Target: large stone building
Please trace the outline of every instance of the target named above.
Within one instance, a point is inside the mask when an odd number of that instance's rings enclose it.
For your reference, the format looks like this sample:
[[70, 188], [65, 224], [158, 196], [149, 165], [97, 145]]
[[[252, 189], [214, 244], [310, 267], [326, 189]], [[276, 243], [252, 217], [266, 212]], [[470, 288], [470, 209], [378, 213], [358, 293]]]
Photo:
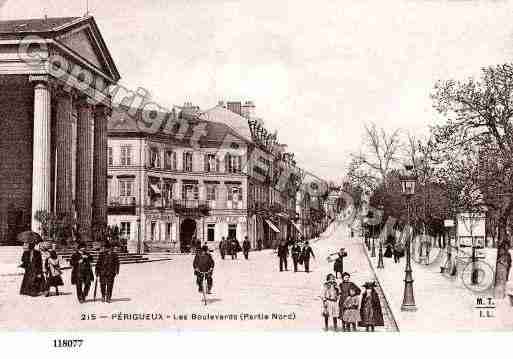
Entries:
[[111, 105], [108, 88], [119, 80], [120, 76], [93, 17], [75, 17], [4, 21], [0, 21], [0, 127], [2, 134], [0, 138], [0, 242], [12, 241], [18, 233], [26, 229], [41, 230], [41, 225], [33, 216], [40, 210], [63, 215], [74, 216], [83, 230], [89, 229], [93, 223], [106, 222], [107, 122]]

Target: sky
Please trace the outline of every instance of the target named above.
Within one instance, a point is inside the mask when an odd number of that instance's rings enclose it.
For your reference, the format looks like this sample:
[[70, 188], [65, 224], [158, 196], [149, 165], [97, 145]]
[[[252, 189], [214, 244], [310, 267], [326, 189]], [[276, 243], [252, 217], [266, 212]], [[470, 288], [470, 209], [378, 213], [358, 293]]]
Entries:
[[[505, 0], [319, 0], [313, 1], [253, 0], [89, 0], [89, 11], [95, 18], [122, 77], [121, 83], [134, 90], [140, 87], [147, 89], [156, 101], [167, 107], [191, 102], [205, 109], [215, 106], [219, 100], [252, 100], [256, 106], [256, 113], [271, 131], [277, 130], [279, 142], [288, 144], [288, 150], [294, 153], [300, 166], [326, 179], [339, 180], [343, 177], [352, 152], [357, 152], [362, 145], [362, 124], [372, 121], [387, 129], [399, 129], [419, 135], [426, 134], [436, 118], [429, 95], [436, 81], [450, 78], [463, 79], [478, 74], [481, 67], [511, 61], [513, 54], [513, 3]], [[0, 19], [16, 19], [84, 15], [87, 0], [0, 0]]]

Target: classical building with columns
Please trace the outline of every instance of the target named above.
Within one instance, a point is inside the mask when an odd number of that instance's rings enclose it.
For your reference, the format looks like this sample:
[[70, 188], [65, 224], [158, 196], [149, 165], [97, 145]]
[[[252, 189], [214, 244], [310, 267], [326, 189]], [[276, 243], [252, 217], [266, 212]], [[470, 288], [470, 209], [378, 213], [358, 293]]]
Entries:
[[0, 21], [0, 149], [1, 153], [0, 170], [0, 242], [12, 242], [19, 232], [30, 229], [40, 232], [41, 227], [34, 214], [41, 210], [60, 215], [70, 215], [76, 217], [80, 229], [88, 231], [94, 223], [107, 223], [107, 124], [111, 109], [109, 90], [120, 78], [119, 74], [93, 17], [81, 17], [32, 19], [24, 20]]

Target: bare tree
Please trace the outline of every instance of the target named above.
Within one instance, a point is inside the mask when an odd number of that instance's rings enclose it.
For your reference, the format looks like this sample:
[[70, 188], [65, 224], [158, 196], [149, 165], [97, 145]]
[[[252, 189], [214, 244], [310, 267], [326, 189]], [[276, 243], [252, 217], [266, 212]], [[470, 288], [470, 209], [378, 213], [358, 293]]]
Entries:
[[387, 175], [397, 160], [398, 151], [400, 147], [400, 132], [398, 129], [388, 132], [383, 128], [378, 128], [375, 123], [364, 124], [364, 146], [358, 154], [352, 154], [352, 160], [350, 166], [350, 171], [349, 175], [364, 181], [367, 188], [370, 184], [372, 190], [380, 184], [384, 184], [386, 188]]
[[477, 193], [476, 200], [496, 212], [498, 229], [497, 257], [495, 283], [495, 297], [503, 298], [511, 264], [510, 243], [507, 232], [508, 223], [511, 219], [513, 208], [513, 67], [509, 64], [483, 68], [479, 80], [470, 79], [462, 82], [451, 80], [436, 83], [433, 94], [434, 108], [448, 119], [446, 123], [432, 129], [441, 152], [449, 153], [458, 148], [466, 148], [473, 156], [468, 156], [470, 167], [462, 168], [463, 188], [472, 193]]

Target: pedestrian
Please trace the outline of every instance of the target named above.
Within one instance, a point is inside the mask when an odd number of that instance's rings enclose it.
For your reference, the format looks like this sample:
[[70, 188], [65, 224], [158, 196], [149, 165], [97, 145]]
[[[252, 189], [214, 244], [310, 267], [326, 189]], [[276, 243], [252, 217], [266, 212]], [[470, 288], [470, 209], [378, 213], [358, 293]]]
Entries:
[[263, 241], [260, 237], [257, 241], [257, 248], [260, 252], [263, 248]]
[[349, 296], [345, 300], [343, 305], [343, 309], [344, 307], [342, 322], [343, 320], [344, 331], [357, 331], [356, 326], [361, 321], [361, 317], [359, 309], [359, 303], [360, 299], [359, 296], [354, 288], [349, 288]]
[[245, 236], [245, 238], [243, 242], [243, 246], [242, 247], [244, 256], [247, 261], [249, 258], [249, 252], [251, 248], [251, 244], [247, 236]]
[[48, 273], [46, 269], [46, 264], [47, 260], [50, 256], [50, 254], [48, 248], [44, 243], [40, 243], [39, 246], [41, 255], [42, 263], [42, 269], [43, 275], [41, 279], [41, 291], [44, 296], [46, 297], [50, 296], [49, 295], [48, 276]]
[[315, 260], [315, 256], [314, 253], [312, 249], [309, 245], [308, 241], [306, 241], [304, 246], [302, 250], [302, 255], [301, 253], [304, 265], [305, 271], [305, 272], [309, 273], [310, 271], [309, 267], [310, 257], [311, 255]]
[[324, 322], [325, 326], [324, 330], [328, 332], [329, 326], [329, 318], [332, 317], [334, 331], [338, 331], [337, 324], [337, 319], [339, 315], [337, 305], [339, 294], [339, 289], [338, 291], [336, 280], [334, 275], [331, 273], [327, 275], [326, 281], [323, 285], [321, 294], [322, 304], [322, 314], [324, 318]]
[[80, 303], [84, 303], [88, 295], [91, 284], [94, 280], [94, 275], [91, 267], [92, 257], [86, 250], [86, 247], [84, 243], [79, 243], [76, 252], [72, 255], [70, 259], [70, 263], [72, 267], [71, 280], [71, 284], [76, 285], [76, 291], [77, 297]]
[[[360, 288], [354, 283], [350, 281], [350, 274], [345, 271], [342, 275], [342, 281], [339, 285], [339, 290], [340, 288], [339, 295], [340, 295], [339, 300], [339, 316], [343, 321], [344, 305], [345, 300], [349, 297], [351, 288], [358, 296], [361, 292]], [[344, 321], [342, 324], [343, 328], [345, 328]]]
[[399, 263], [402, 256], [404, 256], [405, 249], [403, 244], [399, 241], [395, 241], [393, 248], [393, 253], [394, 261], [395, 263]]
[[293, 262], [294, 272], [297, 272], [298, 267], [299, 259], [301, 255], [301, 247], [300, 247], [298, 242], [296, 240], [293, 245], [291, 249], [291, 253]]
[[45, 267], [47, 274], [47, 285], [48, 291], [46, 296], [49, 296], [51, 287], [55, 287], [55, 292], [58, 297], [59, 291], [58, 287], [64, 285], [62, 278], [62, 271], [59, 258], [55, 250], [51, 250], [48, 257], [45, 262]]
[[334, 264], [335, 279], [336, 278], [338, 278], [338, 274], [340, 273], [341, 278], [344, 271], [344, 267], [343, 263], [344, 257], [347, 257], [347, 253], [344, 247], [339, 250], [338, 256], [335, 261]]
[[359, 325], [366, 328], [366, 331], [374, 331], [376, 326], [383, 326], [384, 324], [382, 310], [380, 302], [379, 297], [375, 289], [376, 285], [374, 282], [367, 282], [362, 286], [365, 288], [365, 292], [363, 293], [360, 308], [360, 312], [361, 320]]
[[99, 279], [102, 298], [102, 302], [111, 303], [113, 289], [115, 278], [119, 273], [120, 265], [119, 258], [116, 252], [114, 252], [110, 242], [105, 242], [103, 251], [100, 254], [95, 269], [96, 275]]
[[24, 274], [20, 290], [20, 295], [38, 296], [41, 290], [43, 273], [42, 266], [42, 259], [41, 254], [39, 250], [35, 249], [35, 243], [28, 243], [28, 250], [24, 251], [22, 255], [20, 268], [24, 268]]
[[287, 259], [289, 252], [288, 247], [285, 241], [281, 241], [278, 246], [277, 253], [279, 257], [279, 264], [280, 272], [284, 271], [282, 270], [288, 271], [288, 266]]
[[213, 272], [215, 263], [210, 253], [208, 246], [204, 245], [201, 250], [201, 251], [197, 253], [194, 259], [193, 263], [193, 267], [194, 273], [196, 277], [196, 281], [198, 288], [198, 292], [202, 293], [203, 289], [203, 279], [205, 275], [207, 283], [207, 291], [210, 295], [213, 285]]
[[231, 254], [232, 260], [237, 259], [237, 254], [240, 249], [240, 245], [236, 238], [234, 236], [231, 240]]
[[225, 237], [223, 236], [219, 244], [219, 252], [220, 250], [221, 259], [224, 260], [225, 258], [226, 253], [228, 248], [227, 247], [227, 243]]

